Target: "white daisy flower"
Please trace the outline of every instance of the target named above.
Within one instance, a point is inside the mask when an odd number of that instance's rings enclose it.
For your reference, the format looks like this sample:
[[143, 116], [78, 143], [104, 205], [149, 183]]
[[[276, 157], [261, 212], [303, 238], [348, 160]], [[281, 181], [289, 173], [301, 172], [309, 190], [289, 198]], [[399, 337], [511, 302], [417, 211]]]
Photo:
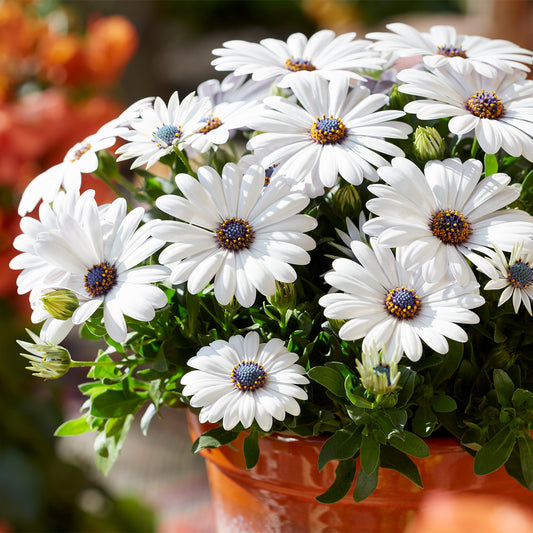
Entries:
[[165, 293], [153, 284], [167, 278], [169, 273], [166, 267], [159, 265], [138, 266], [165, 244], [149, 236], [150, 223], [138, 228], [144, 214], [144, 209], [139, 207], [126, 214], [126, 203], [124, 199], [116, 199], [105, 212], [105, 216], [99, 211], [94, 200], [87, 204], [80, 221], [67, 213], [58, 214], [58, 230], [39, 235], [35, 244], [36, 253], [52, 265], [64, 271], [65, 276], [55, 287], [68, 289], [77, 294], [80, 304], [72, 316], [72, 324], [79, 325], [86, 321], [102, 306], [104, 323], [108, 334], [117, 342], [125, 342], [127, 330], [124, 315], [140, 321], [150, 321], [155, 315], [155, 310], [164, 306], [168, 302]]
[[241, 102], [230, 103], [224, 102], [215, 105], [207, 115], [200, 120], [201, 126], [190, 139], [188, 143], [188, 149], [196, 152], [203, 153], [207, 152], [213, 145], [220, 145], [226, 143], [233, 131], [245, 127], [249, 112], [255, 104], [252, 102]]
[[522, 72], [490, 78], [475, 72], [464, 76], [446, 67], [430, 72], [408, 69], [398, 73], [398, 79], [405, 83], [399, 86], [399, 92], [420, 96], [427, 99], [410, 102], [403, 108], [406, 112], [415, 114], [419, 119], [429, 120], [447, 117], [452, 117], [448, 125], [450, 132], [459, 135], [473, 133], [484, 152], [492, 154], [502, 148], [512, 156], [523, 156], [533, 162], [533, 108], [531, 104], [533, 96], [533, 81], [524, 79], [526, 74]]
[[533, 299], [533, 246], [530, 240], [525, 247], [523, 242], [516, 243], [513, 247], [509, 260], [498, 246], [494, 246], [496, 253], [492, 255], [491, 262], [496, 268], [492, 273], [485, 272], [492, 278], [485, 286], [485, 290], [499, 290], [503, 289], [498, 304], [500, 306], [512, 297], [513, 306], [516, 313], [519, 311], [520, 304], [523, 303], [529, 314], [532, 314], [531, 300]]
[[212, 105], [215, 106], [221, 103], [226, 102], [230, 103], [237, 102], [252, 102], [257, 103], [262, 102], [264, 98], [270, 94], [271, 84], [269, 80], [258, 82], [252, 79], [249, 79], [247, 75], [237, 76], [231, 72], [222, 81], [215, 79], [206, 80], [199, 85], [197, 89], [197, 93], [200, 98], [209, 97]]
[[218, 56], [212, 62], [216, 70], [232, 71], [237, 75], [251, 74], [254, 81], [271, 80], [281, 87], [288, 87], [302, 71], [309, 72], [329, 80], [340, 77], [346, 79], [364, 79], [353, 71], [361, 69], [379, 69], [384, 61], [376, 53], [369, 50], [369, 41], [354, 40], [357, 35], [353, 32], [336, 36], [332, 30], [321, 30], [308, 39], [301, 32], [290, 35], [286, 42], [272, 38], [264, 39], [257, 43], [235, 40], [223, 43], [224, 48], [213, 49], [213, 54]]
[[265, 167], [279, 162], [281, 171], [292, 178], [304, 182], [307, 193], [312, 197], [322, 194], [324, 187], [332, 187], [337, 184], [339, 175], [356, 186], [364, 179], [377, 180], [376, 166], [389, 165], [388, 161], [377, 152], [395, 156], [404, 154], [400, 148], [384, 140], [384, 137], [397, 138], [406, 138], [412, 129], [409, 125], [392, 120], [405, 115], [401, 110], [378, 111], [389, 101], [385, 94], [371, 94], [367, 88], [357, 86], [350, 90], [348, 80], [335, 80], [329, 83], [321, 78], [303, 75], [294, 80], [292, 88], [302, 107], [281, 97], [269, 97], [264, 101], [270, 109], [266, 109], [248, 122], [251, 128], [264, 132], [249, 140], [247, 147], [262, 157]]
[[281, 339], [272, 339], [265, 343], [259, 343], [259, 335], [255, 332], [250, 332], [244, 337], [238, 335], [232, 336], [229, 341], [217, 340], [199, 350], [197, 355], [188, 360], [188, 365], [195, 369], [182, 377], [181, 382], [184, 386], [183, 395], [192, 397], [189, 404], [193, 407], [201, 407], [199, 418], [201, 423], [222, 421], [223, 428], [230, 431], [240, 422], [245, 428], [249, 428], [255, 420], [264, 432], [271, 430], [273, 419], [283, 421], [287, 413], [295, 416], [300, 413], [300, 407], [296, 399], [307, 400], [307, 393], [299, 386], [309, 383], [303, 367], [297, 364], [298, 356], [294, 353], [288, 351]]
[[117, 149], [115, 153], [120, 154], [117, 161], [135, 158], [130, 168], [135, 168], [145, 164], [149, 167], [156, 163], [159, 159], [173, 150], [175, 146], [179, 148], [186, 146], [191, 135], [203, 126], [201, 120], [209, 114], [211, 106], [208, 98], [198, 98], [194, 93], [190, 93], [180, 102], [178, 93], [174, 92], [170, 98], [167, 106], [159, 96], [155, 100], [153, 106], [142, 109], [140, 113], [140, 118], [130, 120], [129, 125], [132, 129], [121, 133], [120, 136], [128, 142]]
[[339, 335], [343, 340], [350, 341], [363, 338], [363, 350], [369, 350], [373, 343], [383, 347], [383, 358], [386, 363], [399, 360], [404, 353], [412, 361], [419, 360], [423, 352], [422, 341], [435, 351], [442, 354], [447, 353], [449, 347], [445, 337], [461, 342], [466, 342], [469, 336], [456, 323], [474, 324], [480, 320], [470, 309], [483, 305], [484, 299], [479, 295], [478, 286], [475, 282], [463, 288], [446, 276], [431, 284], [425, 282], [419, 270], [398, 252], [396, 259], [389, 247], [379, 245], [373, 237], [371, 241], [372, 249], [362, 242], [352, 241], [351, 247], [357, 261], [341, 258], [333, 261], [333, 271], [325, 274], [325, 281], [340, 292], [327, 294], [320, 298], [319, 303], [325, 307], [324, 313], [327, 318], [348, 321], [339, 329]]
[[35, 245], [40, 234], [52, 231], [58, 228], [57, 216], [61, 213], [66, 213], [75, 218], [81, 218], [87, 202], [94, 198], [94, 190], [89, 190], [80, 195], [78, 191], [60, 191], [54, 200], [53, 204], [43, 203], [39, 206], [39, 220], [28, 216], [21, 218], [20, 225], [22, 233], [13, 240], [13, 247], [21, 253], [13, 258], [9, 265], [12, 270], [22, 270], [17, 279], [17, 292], [22, 295], [31, 291], [30, 302], [35, 302], [41, 295], [44, 289], [51, 286], [64, 276], [64, 272], [36, 254]]
[[424, 64], [431, 68], [435, 68], [447, 65], [462, 74], [468, 74], [473, 70], [485, 76], [492, 77], [497, 76], [499, 71], [510, 73], [515, 69], [530, 71], [524, 63], [533, 64], [533, 54], [530, 50], [524, 49], [509, 41], [489, 39], [484, 37], [464, 35], [457, 35], [455, 27], [443, 25], [432, 26], [428, 33], [419, 31], [405, 23], [392, 23], [385, 26], [392, 32], [373, 32], [366, 35], [366, 39], [373, 39], [378, 41], [370, 47], [376, 50], [386, 52], [394, 52], [400, 57], [422, 56]]
[[316, 227], [316, 221], [313, 217], [298, 214], [310, 201], [305, 195], [291, 191], [285, 183], [277, 180], [264, 188], [265, 175], [264, 169], [253, 165], [243, 174], [236, 164], [225, 164], [221, 177], [210, 167], [200, 167], [197, 180], [186, 174], [177, 174], [175, 181], [185, 198], [175, 195], [163, 195], [156, 200], [157, 208], [182, 221], [160, 221], [152, 227], [152, 236], [173, 243], [160, 253], [159, 261], [171, 269], [170, 283], [177, 284], [187, 281], [188, 292], [195, 294], [203, 290], [214, 276], [214, 294], [219, 304], [226, 305], [235, 297], [242, 306], [249, 307], [254, 303], [257, 290], [265, 296], [272, 296], [276, 290], [275, 280], [292, 284], [296, 279], [296, 272], [290, 264], [305, 265], [311, 260], [307, 250], [313, 249], [315, 244], [312, 238], [303, 233]]
[[97, 152], [115, 145], [116, 139], [116, 131], [104, 124], [95, 134], [89, 136], [69, 149], [62, 162], [49, 168], [31, 181], [26, 188], [21, 198], [18, 209], [19, 216], [23, 216], [33, 210], [42, 199], [46, 203], [53, 202], [62, 187], [66, 191], [79, 191], [81, 186], [82, 173], [91, 173], [98, 169], [98, 159]]
[[394, 158], [391, 167], [378, 169], [378, 173], [386, 185], [378, 184], [369, 186], [369, 190], [378, 197], [368, 201], [365, 207], [377, 216], [365, 223], [363, 228], [368, 234], [378, 236], [379, 243], [394, 247], [402, 247], [404, 252], [414, 264], [422, 265], [423, 278], [433, 282], [443, 273], [448, 272], [461, 284], [468, 284], [474, 275], [466, 259], [477, 265], [487, 260], [478, 254], [486, 254], [494, 243], [505, 250], [510, 250], [516, 241], [533, 235], [533, 217], [523, 211], [504, 208], [518, 198], [519, 192], [516, 188], [509, 186], [510, 177], [502, 173], [493, 174], [480, 180], [483, 169], [480, 161], [472, 159], [462, 163], [458, 158], [441, 161], [430, 161], [425, 165], [424, 174], [412, 161], [402, 158]]

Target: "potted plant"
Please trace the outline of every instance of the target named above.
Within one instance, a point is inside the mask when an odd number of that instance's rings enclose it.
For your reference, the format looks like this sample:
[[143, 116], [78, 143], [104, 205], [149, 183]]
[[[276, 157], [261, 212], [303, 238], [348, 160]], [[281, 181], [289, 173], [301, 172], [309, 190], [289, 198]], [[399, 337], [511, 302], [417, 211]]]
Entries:
[[[404, 24], [391, 24], [388, 32], [368, 34], [368, 41], [323, 30], [308, 38], [294, 33], [286, 42], [270, 39], [255, 43], [231, 40], [215, 51], [214, 68], [231, 73], [221, 82], [208, 79], [194, 94], [142, 100], [71, 150], [63, 162], [35, 178], [23, 194], [19, 209], [22, 233], [15, 241], [19, 293], [29, 293], [34, 323], [44, 322], [39, 334], [20, 342], [36, 376], [57, 379], [74, 366], [90, 367], [81, 416], [60, 426], [57, 436], [95, 431], [96, 463], [108, 473], [138, 412], [143, 431], [168, 407], [190, 407], [194, 446], [224, 471], [223, 492], [238, 492], [238, 482], [254, 478], [253, 499], [241, 506], [239, 518], [229, 518], [221, 496], [215, 498], [221, 530], [299, 530], [287, 515], [304, 491], [312, 494], [301, 530], [344, 530], [400, 531], [417, 503], [422, 485], [437, 488], [449, 482], [450, 472], [469, 473], [475, 491], [484, 484], [530, 502], [533, 485], [532, 394], [533, 196], [533, 81], [525, 79], [533, 53], [508, 42], [456, 34], [452, 27], [436, 26], [426, 35]], [[60, 341], [75, 328], [85, 338], [106, 342], [92, 361], [74, 361]], [[112, 204], [97, 206], [91, 191], [79, 194], [83, 174], [95, 173], [120, 195]], [[295, 466], [274, 496], [267, 494], [267, 486], [291, 465]], [[296, 472], [310, 482], [311, 490], [299, 488]], [[395, 501], [383, 512], [385, 491]], [[410, 68], [400, 68], [402, 58], [414, 57]], [[123, 141], [114, 154], [106, 150], [119, 138]], [[280, 443], [290, 458], [273, 449]], [[261, 517], [245, 518], [255, 508]], [[427, 480], [433, 468], [438, 480]], [[39, 204], [36, 217], [27, 216]]]

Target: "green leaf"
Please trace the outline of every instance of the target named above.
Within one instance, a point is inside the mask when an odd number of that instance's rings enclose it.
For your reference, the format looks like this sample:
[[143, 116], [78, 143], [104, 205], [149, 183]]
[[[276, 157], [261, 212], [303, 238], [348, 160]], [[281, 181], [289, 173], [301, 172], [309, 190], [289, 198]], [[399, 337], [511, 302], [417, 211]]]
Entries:
[[498, 161], [495, 155], [493, 154], [485, 154], [484, 161], [485, 172], [485, 176], [489, 176], [498, 172]]
[[245, 459], [246, 467], [248, 469], [255, 467], [259, 459], [260, 451], [258, 441], [258, 431], [252, 430], [249, 434], [244, 440], [243, 445], [243, 451]]
[[131, 426], [134, 416], [131, 414], [117, 420], [108, 420], [106, 424], [105, 431], [99, 433], [95, 441], [95, 461], [98, 468], [103, 474], [107, 475], [113, 465], [118, 457]]
[[308, 373], [309, 377], [326, 388], [336, 396], [343, 398], [345, 396], [344, 379], [342, 375], [332, 368], [322, 366], [318, 366], [310, 369]]
[[324, 442], [320, 451], [318, 461], [318, 466], [319, 472], [329, 461], [336, 460], [344, 460], [352, 457], [358, 452], [361, 445], [361, 428], [356, 426], [354, 423], [346, 428], [338, 430]]
[[429, 436], [433, 431], [438, 421], [437, 417], [429, 405], [425, 404], [421, 404], [416, 411], [413, 418], [412, 423], [413, 430], [420, 436], [424, 438]]
[[[112, 379], [116, 379], [120, 376], [120, 372], [118, 370], [116, 366], [111, 364], [106, 366], [96, 366], [92, 367], [87, 376], [99, 380], [107, 378]], [[106, 353], [103, 353], [96, 358], [96, 362], [101, 363], [114, 363], [113, 359]]]
[[433, 397], [432, 402], [432, 408], [435, 412], [440, 413], [448, 413], [457, 410], [457, 404], [453, 398], [444, 394], [440, 394], [442, 395], [437, 395]]
[[495, 369], [493, 375], [494, 379], [494, 383], [497, 395], [498, 401], [502, 407], [511, 407], [511, 399], [512, 399], [515, 387], [513, 382], [509, 376], [504, 370], [500, 369]]
[[533, 411], [533, 392], [523, 389], [516, 389], [513, 394], [512, 398], [512, 402], [513, 406], [517, 409], [528, 411]]
[[352, 485], [356, 470], [356, 463], [354, 459], [350, 458], [339, 462], [335, 471], [335, 481], [324, 493], [315, 498], [317, 501], [324, 504], [329, 504], [334, 503], [342, 499], [349, 491]]
[[492, 437], [476, 454], [474, 461], [474, 472], [478, 475], [484, 475], [493, 472], [505, 464], [511, 453], [515, 444], [517, 435], [507, 426]]
[[417, 435], [408, 431], [404, 431], [401, 435], [394, 435], [389, 439], [389, 443], [397, 449], [411, 456], [419, 458], [424, 458], [430, 456], [430, 451], [425, 441]]
[[381, 449], [381, 455], [380, 466], [386, 468], [395, 470], [406, 477], [422, 489], [423, 486], [417, 466], [406, 454], [392, 446], [383, 446]]
[[357, 502], [362, 501], [372, 494], [376, 488], [378, 483], [379, 472], [379, 468], [376, 467], [372, 472], [365, 472], [362, 468], [358, 473], [355, 486], [353, 495], [353, 499]]
[[54, 435], [60, 437], [78, 435], [89, 432], [93, 431], [89, 424], [87, 420], [87, 416], [84, 415], [79, 418], [67, 421], [60, 425], [55, 431]]
[[227, 431], [220, 427], [216, 427], [199, 436], [194, 443], [192, 447], [192, 452], [196, 454], [203, 449], [217, 448], [224, 445], [228, 444], [237, 438], [239, 432], [235, 431]]
[[352, 376], [346, 376], [344, 385], [345, 389], [346, 395], [352, 404], [358, 407], [367, 408], [373, 408], [373, 403], [360, 396], [355, 393], [356, 388], [354, 385]]
[[518, 438], [519, 449], [520, 453], [520, 461], [525, 482], [529, 489], [533, 491], [533, 440], [530, 436], [524, 433]]
[[108, 390], [93, 398], [90, 413], [94, 416], [102, 418], [109, 418], [122, 417], [129, 414], [134, 414], [141, 407], [145, 400], [145, 398], [136, 395], [126, 396], [122, 390]]
[[432, 380], [432, 385], [436, 390], [441, 384], [452, 376], [456, 372], [460, 365], [463, 357], [464, 349], [463, 343], [449, 340], [449, 351], [444, 357], [443, 362], [431, 370], [434, 372]]
[[380, 450], [380, 445], [370, 432], [368, 435], [363, 436], [361, 444], [360, 455], [360, 459], [361, 469], [367, 474], [369, 474], [376, 470], [379, 464]]
[[406, 367], [402, 367], [400, 370], [401, 376], [397, 386], [397, 390], [399, 390], [398, 397], [398, 407], [403, 407], [407, 404], [411, 397], [414, 391], [416, 378], [416, 374], [417, 373]]

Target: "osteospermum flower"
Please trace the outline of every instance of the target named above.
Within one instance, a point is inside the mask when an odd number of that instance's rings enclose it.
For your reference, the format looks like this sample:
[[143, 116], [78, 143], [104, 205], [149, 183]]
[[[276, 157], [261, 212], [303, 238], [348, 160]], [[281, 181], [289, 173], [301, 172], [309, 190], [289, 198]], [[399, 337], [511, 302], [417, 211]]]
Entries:
[[496, 253], [492, 255], [491, 263], [497, 268], [491, 273], [486, 273], [492, 278], [485, 286], [485, 290], [499, 290], [503, 289], [498, 304], [501, 305], [512, 297], [513, 306], [516, 313], [519, 311], [520, 304], [523, 303], [529, 314], [532, 314], [531, 300], [533, 299], [533, 247], [531, 241], [524, 247], [524, 242], [516, 243], [513, 248], [509, 260], [505, 255], [497, 246], [494, 246]]
[[342, 340], [350, 341], [363, 338], [363, 350], [369, 350], [373, 344], [383, 346], [383, 360], [387, 363], [399, 360], [404, 353], [412, 361], [418, 361], [423, 353], [422, 341], [438, 353], [445, 354], [449, 348], [446, 337], [461, 342], [467, 342], [467, 333], [456, 323], [470, 324], [479, 322], [478, 316], [470, 310], [483, 304], [485, 300], [479, 295], [478, 286], [475, 282], [463, 288], [445, 275], [432, 285], [424, 281], [419, 269], [399, 254], [395, 257], [390, 248], [380, 245], [374, 237], [371, 241], [372, 249], [362, 242], [352, 241], [351, 247], [357, 261], [341, 258], [333, 261], [333, 271], [325, 274], [325, 281], [340, 292], [325, 294], [318, 302], [325, 307], [324, 313], [327, 318], [348, 321], [338, 330]]
[[502, 173], [493, 174], [480, 180], [483, 169], [480, 161], [472, 159], [463, 163], [458, 159], [427, 162], [423, 173], [412, 161], [402, 158], [394, 158], [391, 167], [378, 169], [378, 173], [387, 185], [370, 185], [369, 190], [378, 197], [367, 201], [367, 208], [377, 216], [364, 224], [363, 231], [378, 237], [379, 243], [394, 247], [401, 247], [413, 263], [421, 265], [424, 278], [429, 281], [434, 281], [444, 273], [450, 273], [460, 284], [467, 284], [474, 276], [467, 259], [478, 265], [484, 261], [483, 257], [494, 243], [506, 250], [510, 250], [516, 241], [533, 235], [533, 217], [523, 211], [503, 208], [518, 198], [520, 192], [509, 185], [511, 177]]
[[441, 67], [447, 65], [462, 74], [468, 74], [473, 70], [485, 76], [492, 77], [497, 76], [499, 71], [510, 73], [515, 69], [530, 71], [524, 63], [533, 64], [533, 52], [522, 48], [511, 42], [504, 40], [496, 40], [478, 36], [457, 35], [455, 27], [442, 25], [434, 26], [427, 32], [420, 32], [414, 28], [404, 23], [393, 23], [386, 26], [391, 32], [374, 32], [366, 34], [366, 38], [378, 40], [372, 45], [372, 49], [385, 52], [394, 52], [401, 57], [421, 56], [425, 65], [431, 68]]
[[155, 310], [164, 306], [168, 302], [165, 293], [152, 283], [164, 280], [168, 275], [168, 269], [160, 265], [139, 265], [165, 244], [149, 235], [149, 224], [139, 227], [145, 210], [139, 207], [126, 214], [126, 203], [124, 199], [116, 199], [104, 214], [99, 212], [95, 201], [89, 202], [80, 221], [67, 213], [61, 213], [57, 218], [58, 230], [39, 235], [35, 247], [36, 254], [64, 272], [64, 276], [55, 287], [68, 289], [77, 295], [80, 305], [74, 312], [71, 319], [74, 326], [87, 321], [102, 305], [104, 322], [108, 335], [117, 342], [125, 342], [127, 329], [124, 315], [140, 321], [150, 321], [155, 315]]
[[228, 41], [223, 44], [224, 48], [213, 49], [213, 54], [218, 56], [212, 62], [216, 70], [232, 71], [237, 75], [251, 74], [254, 81], [274, 80], [280, 87], [288, 87], [301, 72], [312, 72], [325, 79], [340, 77], [347, 79], [364, 79], [353, 71], [360, 69], [375, 69], [380, 67], [384, 61], [374, 52], [369, 51], [368, 41], [355, 40], [356, 33], [347, 33], [337, 36], [330, 30], [321, 30], [308, 39], [301, 33], [291, 34], [286, 42], [276, 39], [265, 39], [256, 44], [239, 40]]
[[264, 133], [253, 137], [248, 143], [248, 148], [256, 151], [266, 168], [275, 163], [280, 165], [280, 171], [305, 184], [306, 192], [314, 198], [322, 193], [324, 187], [334, 187], [340, 176], [356, 186], [364, 179], [377, 180], [376, 166], [388, 165], [388, 161], [377, 152], [389, 155], [403, 155], [403, 150], [382, 138], [405, 138], [413, 130], [409, 125], [392, 120], [405, 114], [401, 111], [379, 111], [388, 101], [388, 96], [381, 94], [371, 94], [367, 88], [358, 86], [350, 90], [348, 80], [335, 80], [329, 83], [320, 77], [302, 76], [294, 80], [291, 86], [301, 106], [280, 97], [268, 97], [265, 102], [269, 108], [250, 120], [249, 126]]
[[470, 74], [462, 75], [448, 68], [441, 68], [431, 72], [408, 69], [398, 73], [398, 79], [405, 83], [399, 86], [399, 92], [425, 97], [425, 99], [412, 101], [405, 105], [404, 110], [409, 113], [414, 113], [420, 119], [425, 120], [452, 117], [448, 124], [450, 132], [459, 135], [474, 134], [481, 148], [487, 153], [494, 154], [502, 147], [511, 156], [522, 156], [533, 162], [533, 109], [530, 102], [533, 97], [533, 81], [524, 79], [526, 74], [521, 72], [489, 78], [474, 71]]
[[176, 147], [181, 148], [187, 145], [189, 137], [202, 127], [201, 120], [209, 114], [211, 107], [208, 97], [200, 99], [192, 92], [180, 102], [178, 93], [174, 92], [171, 96], [167, 106], [160, 97], [155, 98], [154, 105], [141, 110], [140, 117], [129, 121], [129, 125], [131, 129], [121, 132], [120, 136], [128, 142], [117, 149], [116, 153], [121, 155], [116, 160], [120, 161], [135, 158], [130, 168], [135, 168], [145, 164], [149, 167]]
[[231, 430], [240, 422], [247, 429], [255, 420], [263, 431], [270, 431], [274, 419], [283, 421], [287, 413], [295, 416], [300, 413], [300, 407], [296, 399], [307, 400], [307, 394], [300, 386], [308, 383], [304, 368], [297, 364], [298, 356], [294, 353], [288, 351], [281, 339], [271, 339], [265, 344], [259, 342], [259, 335], [255, 332], [250, 332], [244, 337], [238, 335], [231, 337], [229, 341], [217, 340], [199, 350], [197, 355], [188, 360], [188, 365], [196, 369], [184, 375], [180, 381], [184, 384], [183, 395], [193, 397], [189, 400], [192, 407], [202, 407], [199, 415], [200, 423], [222, 421], [224, 429]]
[[33, 210], [41, 199], [46, 203], [53, 202], [61, 189], [71, 192], [79, 192], [83, 173], [91, 173], [98, 169], [98, 151], [108, 148], [114, 145], [116, 141], [116, 130], [105, 125], [94, 134], [89, 136], [69, 149], [62, 162], [49, 168], [31, 181], [24, 191], [19, 204], [18, 211], [19, 215], [23, 216]]
[[214, 277], [214, 294], [219, 304], [226, 305], [235, 297], [240, 304], [246, 307], [253, 305], [257, 290], [266, 296], [272, 296], [276, 290], [275, 280], [292, 284], [296, 279], [296, 272], [290, 264], [306, 265], [311, 259], [307, 251], [315, 247], [313, 238], [303, 234], [316, 226], [316, 220], [310, 216], [297, 214], [310, 202], [306, 195], [291, 191], [286, 183], [278, 179], [264, 188], [265, 170], [258, 166], [251, 166], [244, 174], [236, 164], [228, 164], [223, 167], [222, 177], [211, 167], [200, 167], [197, 180], [186, 174], [178, 174], [175, 181], [185, 198], [175, 195], [163, 195], [156, 200], [156, 207], [182, 221], [160, 221], [153, 226], [152, 233], [155, 237], [172, 243], [160, 253], [159, 261], [171, 269], [170, 281], [175, 285], [186, 281], [189, 292], [195, 294], [203, 290]]

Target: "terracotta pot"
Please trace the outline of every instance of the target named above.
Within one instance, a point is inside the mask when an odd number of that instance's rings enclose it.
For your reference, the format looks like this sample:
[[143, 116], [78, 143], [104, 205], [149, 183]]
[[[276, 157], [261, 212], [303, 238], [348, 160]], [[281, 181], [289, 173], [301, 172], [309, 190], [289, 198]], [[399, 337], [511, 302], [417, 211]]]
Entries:
[[[363, 533], [402, 533], [418, 507], [422, 498], [431, 490], [446, 490], [458, 493], [491, 495], [532, 506], [533, 494], [507, 475], [504, 468], [485, 476], [476, 476], [473, 471], [473, 458], [452, 438], [428, 438], [431, 454], [429, 458], [416, 460], [425, 489], [420, 489], [396, 471], [380, 469], [378, 487], [371, 497], [359, 503], [354, 502], [350, 493], [340, 502], [330, 505], [320, 504], [314, 499], [330, 486], [334, 478], [335, 462], [329, 463], [320, 473], [317, 468], [318, 455], [325, 438], [302, 438], [278, 434], [260, 438], [260, 460], [254, 469], [246, 470], [242, 449], [242, 436], [230, 446], [200, 452], [206, 458], [218, 533], [333, 533], [338, 532]], [[197, 416], [188, 413], [189, 427], [193, 440], [214, 425], [200, 425]]]

